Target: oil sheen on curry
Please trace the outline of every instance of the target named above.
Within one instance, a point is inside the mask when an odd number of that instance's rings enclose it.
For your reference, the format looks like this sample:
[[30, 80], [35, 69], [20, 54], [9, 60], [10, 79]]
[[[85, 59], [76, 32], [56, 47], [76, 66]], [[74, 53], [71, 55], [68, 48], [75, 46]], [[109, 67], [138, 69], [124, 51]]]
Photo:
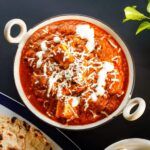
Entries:
[[74, 125], [79, 125], [93, 123], [106, 117], [117, 109], [122, 101], [126, 92], [128, 84], [128, 66], [126, 58], [121, 47], [111, 35], [99, 27], [84, 21], [76, 20], [65, 20], [63, 21], [58, 21], [45, 26], [36, 31], [27, 41], [23, 49], [20, 66], [20, 74], [22, 86], [27, 97], [34, 107], [45, 115], [51, 119], [63, 124]]

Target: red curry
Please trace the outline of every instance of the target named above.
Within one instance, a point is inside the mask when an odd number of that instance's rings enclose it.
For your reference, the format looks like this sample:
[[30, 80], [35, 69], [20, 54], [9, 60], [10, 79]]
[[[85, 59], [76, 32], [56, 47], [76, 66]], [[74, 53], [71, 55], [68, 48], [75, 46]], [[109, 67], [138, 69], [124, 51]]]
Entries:
[[52, 119], [63, 124], [78, 125], [91, 123], [104, 118], [116, 110], [122, 101], [126, 92], [128, 84], [128, 66], [126, 58], [120, 46], [112, 36], [102, 29], [94, 25], [87, 22], [76, 20], [65, 20], [63, 21], [59, 21], [45, 26], [36, 31], [27, 41], [23, 49], [20, 66], [20, 74], [22, 86], [27, 97], [34, 107], [51, 119]]

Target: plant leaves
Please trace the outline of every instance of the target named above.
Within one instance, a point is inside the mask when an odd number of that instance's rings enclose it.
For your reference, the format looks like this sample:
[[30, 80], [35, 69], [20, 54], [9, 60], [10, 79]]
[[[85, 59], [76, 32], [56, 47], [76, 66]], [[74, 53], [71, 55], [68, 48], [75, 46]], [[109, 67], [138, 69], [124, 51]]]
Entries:
[[144, 22], [142, 22], [139, 26], [136, 32], [136, 35], [143, 31], [144, 30], [148, 29], [149, 31], [150, 29], [150, 22], [146, 21]]
[[150, 0], [148, 0], [147, 11], [149, 14], [150, 12]]
[[136, 20], [139, 21], [147, 18], [149, 17], [147, 17], [143, 14], [139, 12], [136, 8], [136, 6], [131, 6], [133, 7], [127, 6], [129, 7], [125, 7], [124, 11], [125, 15], [126, 18], [122, 21], [125, 22], [131, 20]]

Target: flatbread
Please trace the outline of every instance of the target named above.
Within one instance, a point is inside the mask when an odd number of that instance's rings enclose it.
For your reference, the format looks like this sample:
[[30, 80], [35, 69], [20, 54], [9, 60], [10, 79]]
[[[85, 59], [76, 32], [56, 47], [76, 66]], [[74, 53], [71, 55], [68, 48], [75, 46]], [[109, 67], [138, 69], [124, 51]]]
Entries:
[[0, 150], [53, 150], [52, 146], [51, 145], [43, 134], [37, 129], [31, 125], [30, 125], [24, 121], [20, 120], [15, 117], [9, 118], [11, 117], [1, 116], [0, 117]]

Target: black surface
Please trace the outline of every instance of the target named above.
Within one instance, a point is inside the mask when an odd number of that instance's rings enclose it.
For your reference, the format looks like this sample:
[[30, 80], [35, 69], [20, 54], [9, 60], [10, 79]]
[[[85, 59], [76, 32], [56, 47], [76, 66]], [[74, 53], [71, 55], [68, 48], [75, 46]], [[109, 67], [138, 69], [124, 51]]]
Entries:
[[0, 93], [0, 105], [2, 105], [9, 109], [10, 110], [23, 117], [23, 118], [27, 120], [31, 123], [35, 125], [44, 132], [58, 144], [61, 148], [65, 149], [69, 149], [78, 150], [79, 148], [74, 144], [59, 131], [61, 130], [52, 127], [35, 117], [33, 113], [32, 113], [27, 109], [26, 108], [24, 105], [19, 105], [21, 104], [14, 101], [14, 100], [9, 97], [6, 96], [2, 93]]
[[131, 23], [122, 24], [121, 20], [123, 19], [123, 8], [128, 5], [136, 5], [137, 3], [139, 9], [144, 11], [146, 6], [146, 0], [140, 1], [142, 0], [25, 0], [0, 0], [0, 91], [1, 91], [16, 99], [20, 100], [14, 84], [13, 75], [13, 59], [18, 45], [13, 45], [9, 44], [4, 40], [3, 33], [3, 28], [7, 21], [13, 18], [21, 18], [27, 23], [28, 29], [45, 19], [50, 17], [56, 15], [67, 13], [78, 13], [92, 16], [97, 18], [103, 21], [115, 30], [122, 38], [127, 45], [130, 51], [133, 56], [135, 62], [136, 74], [136, 81], [133, 96], [138, 96], [142, 97], [146, 100], [147, 106], [146, 112], [144, 113], [143, 117], [138, 120], [133, 122], [129, 122], [124, 119], [121, 115], [105, 125], [91, 130], [74, 132], [72, 131], [63, 131], [66, 133], [75, 141], [80, 145], [82, 149], [88, 149], [101, 150], [112, 143], [119, 140], [126, 138], [135, 137], [139, 137], [143, 138], [150, 139], [150, 101], [149, 103], [150, 97], [150, 44], [150, 31], [145, 32], [138, 36], [135, 36], [135, 31], [137, 27], [137, 23]]

